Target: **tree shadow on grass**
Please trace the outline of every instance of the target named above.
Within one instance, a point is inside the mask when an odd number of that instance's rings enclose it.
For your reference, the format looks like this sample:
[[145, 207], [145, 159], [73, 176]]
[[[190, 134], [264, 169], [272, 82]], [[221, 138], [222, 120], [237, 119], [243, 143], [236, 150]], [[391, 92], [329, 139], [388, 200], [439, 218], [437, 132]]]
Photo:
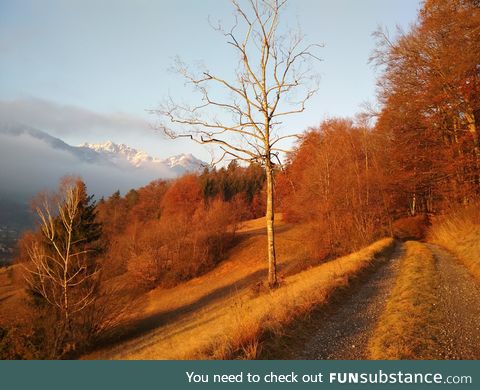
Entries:
[[226, 297], [253, 285], [267, 276], [267, 269], [262, 269], [248, 275], [241, 279], [228, 285], [213, 290], [193, 302], [175, 309], [152, 314], [140, 319], [134, 320], [118, 329], [109, 336], [97, 343], [97, 348], [103, 348], [139, 337], [169, 323], [176, 321], [217, 301], [222, 300]]

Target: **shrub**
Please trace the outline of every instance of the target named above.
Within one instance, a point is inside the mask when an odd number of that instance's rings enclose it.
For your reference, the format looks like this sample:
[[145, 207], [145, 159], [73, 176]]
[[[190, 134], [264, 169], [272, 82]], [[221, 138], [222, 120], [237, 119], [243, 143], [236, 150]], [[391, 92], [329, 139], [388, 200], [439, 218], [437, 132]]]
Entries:
[[232, 244], [236, 226], [237, 214], [232, 204], [216, 199], [207, 204], [197, 208], [193, 216], [183, 213], [164, 213], [159, 221], [155, 221], [142, 225], [139, 230], [136, 242], [133, 246], [128, 264], [129, 272], [140, 287], [147, 289], [153, 288], [157, 285], [171, 286], [199, 275], [210, 269], [222, 259]]
[[425, 238], [430, 224], [429, 220], [427, 215], [418, 215], [414, 216], [402, 218], [395, 221], [392, 226], [393, 234], [395, 238], [405, 240], [421, 240]]
[[32, 330], [23, 328], [19, 326], [8, 328], [0, 327], [0, 360], [38, 359], [38, 352], [32, 341]]

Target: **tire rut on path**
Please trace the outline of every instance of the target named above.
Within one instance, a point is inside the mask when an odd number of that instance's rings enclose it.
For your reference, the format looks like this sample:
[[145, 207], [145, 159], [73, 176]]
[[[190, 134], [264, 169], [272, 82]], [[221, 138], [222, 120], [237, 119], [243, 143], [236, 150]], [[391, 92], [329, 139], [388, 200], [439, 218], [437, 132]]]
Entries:
[[346, 360], [367, 359], [367, 348], [369, 339], [379, 318], [383, 311], [387, 300], [394, 285], [401, 258], [403, 254], [403, 245], [398, 243], [393, 253], [358, 290], [342, 304], [338, 308], [333, 314], [319, 323], [318, 330], [299, 351], [292, 359], [341, 359]]
[[480, 283], [473, 278], [464, 266], [449, 253], [437, 245], [427, 244], [435, 257], [439, 278], [437, 291], [442, 320], [440, 324], [441, 344], [439, 354], [441, 359], [480, 359]]

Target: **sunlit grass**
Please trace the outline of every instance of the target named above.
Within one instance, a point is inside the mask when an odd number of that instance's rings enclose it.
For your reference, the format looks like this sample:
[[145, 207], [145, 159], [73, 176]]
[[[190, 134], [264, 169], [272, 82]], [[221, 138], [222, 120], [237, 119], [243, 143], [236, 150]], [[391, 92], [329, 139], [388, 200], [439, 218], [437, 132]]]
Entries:
[[429, 237], [430, 240], [444, 247], [453, 253], [467, 268], [478, 280], [480, 277], [480, 203], [467, 208], [458, 210], [438, 219], [433, 225]]
[[305, 271], [286, 279], [283, 287], [253, 299], [245, 299], [225, 315], [223, 325], [227, 335], [223, 340], [215, 340], [204, 349], [197, 350], [195, 357], [206, 358], [230, 358], [237, 355], [249, 358], [255, 358], [251, 351], [259, 352], [259, 341], [265, 333], [272, 334], [281, 334], [284, 326], [290, 323], [297, 317], [310, 311], [314, 308], [326, 303], [330, 295], [335, 289], [346, 286], [353, 277], [372, 264], [380, 253], [392, 245], [393, 241], [389, 238], [378, 242], [358, 252], [329, 262]]
[[437, 281], [434, 258], [427, 246], [418, 242], [410, 241], [405, 243], [405, 253], [401, 260], [398, 278], [389, 298], [384, 312], [380, 318], [369, 345], [369, 354], [371, 359], [431, 359], [436, 357], [436, 336], [438, 332], [438, 322], [437, 299], [435, 293], [435, 288]]
[[[248, 288], [227, 294], [209, 304], [176, 319], [143, 336], [117, 346], [107, 352], [92, 354], [87, 358], [156, 359], [205, 359], [256, 358], [261, 350], [261, 342], [265, 335], [282, 334], [283, 328], [298, 317], [327, 302], [330, 295], [338, 288], [346, 286], [352, 278], [372, 265], [380, 254], [394, 245], [393, 239], [383, 239], [351, 255], [336, 259], [285, 278], [282, 282], [281, 287], [271, 291], [265, 288], [256, 289]], [[262, 237], [255, 237], [239, 248], [235, 256], [240, 262], [227, 262], [212, 273], [219, 277], [223, 276], [232, 280], [252, 271], [248, 268], [256, 263], [248, 260], [248, 256], [242, 263], [239, 255], [262, 256], [254, 252], [261, 248]], [[173, 306], [175, 295], [177, 300], [185, 303], [193, 298], [187, 293], [192, 291], [197, 298], [200, 290], [205, 295], [212, 291], [214, 279], [210, 275], [206, 275], [168, 292], [164, 298]], [[152, 292], [156, 302], [150, 305], [165, 305], [161, 291]], [[293, 243], [281, 251], [295, 252]], [[291, 238], [295, 231], [286, 235]]]

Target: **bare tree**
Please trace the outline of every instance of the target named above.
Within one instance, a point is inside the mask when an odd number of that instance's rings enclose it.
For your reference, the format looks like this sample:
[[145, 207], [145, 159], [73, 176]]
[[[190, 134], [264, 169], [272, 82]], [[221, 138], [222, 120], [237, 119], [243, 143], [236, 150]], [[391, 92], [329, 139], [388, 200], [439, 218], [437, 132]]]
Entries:
[[285, 117], [304, 111], [306, 103], [318, 89], [318, 79], [312, 71], [312, 62], [319, 59], [314, 53], [320, 45], [305, 45], [303, 34], [291, 32], [282, 36], [279, 27], [280, 15], [285, 6], [286, 0], [248, 0], [243, 7], [235, 0], [231, 0], [235, 10], [235, 23], [232, 29], [226, 30], [220, 25], [213, 27], [223, 35], [239, 57], [239, 63], [231, 80], [218, 76], [207, 70], [199, 73], [192, 72], [181, 61], [177, 61], [177, 70], [201, 97], [201, 102], [194, 106], [180, 104], [172, 99], [155, 111], [165, 120], [161, 125], [162, 130], [171, 138], [188, 137], [197, 143], [218, 145], [222, 153], [216, 163], [226, 158], [263, 164], [266, 174], [267, 187], [266, 218], [268, 244], [269, 286], [277, 285], [274, 224], [274, 170], [282, 164], [279, 155], [283, 152], [281, 142], [296, 135], [279, 135], [278, 131]]
[[46, 243], [33, 241], [28, 250], [29, 263], [26, 267], [26, 281], [32, 290], [42, 296], [50, 305], [58, 310], [61, 316], [65, 332], [69, 332], [71, 327], [71, 316], [83, 310], [93, 303], [95, 286], [94, 280], [97, 271], [88, 265], [87, 256], [88, 251], [76, 237], [75, 232], [80, 210], [81, 195], [79, 186], [75, 183], [69, 183], [64, 190], [59, 199], [53, 200], [45, 196], [40, 205], [35, 208], [40, 219], [42, 236]]

